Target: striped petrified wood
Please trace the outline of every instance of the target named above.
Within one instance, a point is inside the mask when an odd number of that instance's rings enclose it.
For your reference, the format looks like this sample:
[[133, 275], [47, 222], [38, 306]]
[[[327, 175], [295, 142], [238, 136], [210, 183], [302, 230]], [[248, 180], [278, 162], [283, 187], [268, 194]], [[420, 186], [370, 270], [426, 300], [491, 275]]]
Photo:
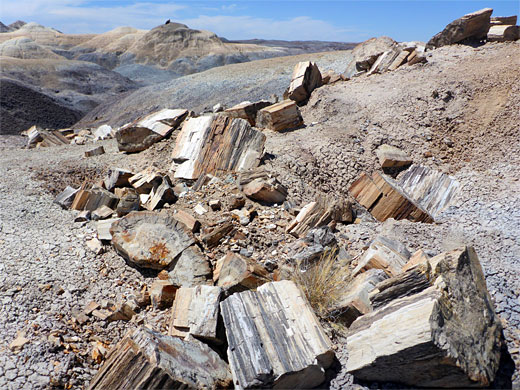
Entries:
[[195, 118], [191, 118], [185, 122], [177, 138], [172, 157], [176, 164], [171, 168], [175, 170], [175, 177], [192, 180], [196, 179], [204, 174], [224, 172], [232, 172], [250, 169], [258, 166], [263, 153], [266, 136], [261, 132], [252, 128], [246, 120], [238, 118], [232, 118], [222, 115], [214, 115]]
[[433, 222], [432, 216], [418, 204], [411, 199], [392, 182], [391, 179], [376, 171], [371, 177], [364, 173], [353, 183], [349, 189], [350, 192], [362, 206], [366, 207], [377, 220], [382, 221], [392, 218], [398, 220], [407, 219], [416, 222]]
[[289, 280], [264, 284], [255, 291], [248, 291], [234, 294], [220, 303], [229, 346], [228, 355], [234, 382], [236, 388], [243, 389], [272, 387], [279, 388], [313, 388], [325, 381], [325, 369], [332, 364], [334, 357], [330, 341], [325, 334], [306, 299], [296, 285]]

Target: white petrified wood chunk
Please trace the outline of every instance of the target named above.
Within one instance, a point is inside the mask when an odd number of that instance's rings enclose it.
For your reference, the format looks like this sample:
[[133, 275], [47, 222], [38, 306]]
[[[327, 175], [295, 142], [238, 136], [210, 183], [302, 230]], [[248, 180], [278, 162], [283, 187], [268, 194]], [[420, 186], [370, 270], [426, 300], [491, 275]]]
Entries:
[[434, 219], [453, 202], [459, 191], [461, 185], [458, 181], [446, 174], [420, 165], [412, 165], [403, 175], [398, 184], [401, 189], [412, 199], [430, 214]]
[[89, 390], [114, 389], [126, 390], [145, 389], [217, 389], [228, 388], [231, 384], [232, 379], [227, 365], [213, 350], [203, 343], [192, 338], [188, 341], [173, 337], [162, 335], [145, 328], [139, 328], [128, 333], [109, 353], [107, 360], [99, 370], [90, 383]]
[[[385, 299], [377, 299], [383, 306], [357, 319], [351, 326], [346, 343], [349, 357], [347, 371], [362, 380], [403, 383], [410, 386], [431, 387], [456, 387], [460, 388], [489, 386], [493, 382], [499, 365], [503, 341], [500, 317], [496, 315], [480, 264], [473, 248], [466, 247], [441, 254], [429, 260], [432, 272], [428, 275], [420, 270], [427, 270], [422, 263], [407, 272], [409, 277], [401, 276], [381, 282], [379, 287], [388, 287], [387, 291], [396, 297], [385, 304]], [[415, 287], [420, 291], [408, 296], [408, 290]]]
[[223, 289], [216, 286], [208, 286], [202, 285], [194, 287], [181, 287], [176, 293], [175, 300], [173, 304], [169, 331], [169, 335], [183, 338], [191, 335], [195, 337], [213, 341], [219, 341], [217, 335], [217, 327], [219, 312], [220, 312], [219, 305]]
[[221, 308], [229, 344], [228, 355], [231, 369], [236, 388], [243, 389], [268, 387], [283, 388], [313, 388], [325, 381], [325, 369], [332, 364], [334, 357], [330, 341], [322, 329], [309, 304], [297, 286], [292, 281], [279, 281], [265, 284], [254, 291], [233, 294], [221, 303]]

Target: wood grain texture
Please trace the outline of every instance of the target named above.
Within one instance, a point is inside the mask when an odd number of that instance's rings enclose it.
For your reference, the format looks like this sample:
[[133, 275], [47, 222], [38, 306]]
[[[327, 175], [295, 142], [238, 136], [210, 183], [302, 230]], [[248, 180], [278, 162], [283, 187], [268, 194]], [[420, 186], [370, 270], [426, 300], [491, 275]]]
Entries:
[[330, 342], [302, 293], [292, 281], [281, 281], [264, 284], [255, 291], [248, 291], [231, 295], [221, 303], [221, 308], [229, 344], [228, 355], [231, 369], [236, 388], [243, 389], [265, 387], [288, 388], [311, 388], [317, 386], [325, 380], [324, 370], [331, 365], [334, 357]]

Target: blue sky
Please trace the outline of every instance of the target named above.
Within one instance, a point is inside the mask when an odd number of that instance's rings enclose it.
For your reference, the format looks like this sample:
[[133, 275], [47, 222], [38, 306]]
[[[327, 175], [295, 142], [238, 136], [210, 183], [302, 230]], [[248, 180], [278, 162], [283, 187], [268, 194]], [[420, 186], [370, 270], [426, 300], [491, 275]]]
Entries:
[[115, 0], [96, 1], [88, 0], [0, 0], [0, 20], [7, 25], [18, 19], [35, 22], [55, 28], [66, 33], [98, 33], [107, 31], [119, 26], [130, 26], [143, 29], [151, 29], [169, 19], [183, 23], [193, 28], [209, 30], [229, 39], [246, 39], [257, 38], [295, 40], [362, 41], [374, 36], [387, 35], [399, 41], [414, 40], [426, 41], [451, 21], [467, 13], [486, 7], [492, 7], [496, 16], [518, 15], [520, 11], [520, 1], [466, 1], [460, 0], [426, 1], [418, 0], [410, 1], [312, 1], [308, 0], [256, 1], [161, 1], [145, 0], [141, 1]]

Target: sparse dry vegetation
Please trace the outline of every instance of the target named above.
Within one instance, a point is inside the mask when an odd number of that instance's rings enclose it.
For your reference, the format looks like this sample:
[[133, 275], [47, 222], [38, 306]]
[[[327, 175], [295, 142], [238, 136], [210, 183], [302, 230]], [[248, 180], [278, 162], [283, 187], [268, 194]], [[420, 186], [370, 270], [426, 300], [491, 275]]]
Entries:
[[344, 292], [347, 285], [351, 277], [349, 268], [340, 264], [337, 260], [337, 252], [334, 248], [323, 253], [319, 260], [310, 264], [306, 262], [302, 262], [298, 264], [293, 273], [293, 281], [301, 288], [315, 312], [321, 319], [333, 320], [333, 313], [335, 308]]

